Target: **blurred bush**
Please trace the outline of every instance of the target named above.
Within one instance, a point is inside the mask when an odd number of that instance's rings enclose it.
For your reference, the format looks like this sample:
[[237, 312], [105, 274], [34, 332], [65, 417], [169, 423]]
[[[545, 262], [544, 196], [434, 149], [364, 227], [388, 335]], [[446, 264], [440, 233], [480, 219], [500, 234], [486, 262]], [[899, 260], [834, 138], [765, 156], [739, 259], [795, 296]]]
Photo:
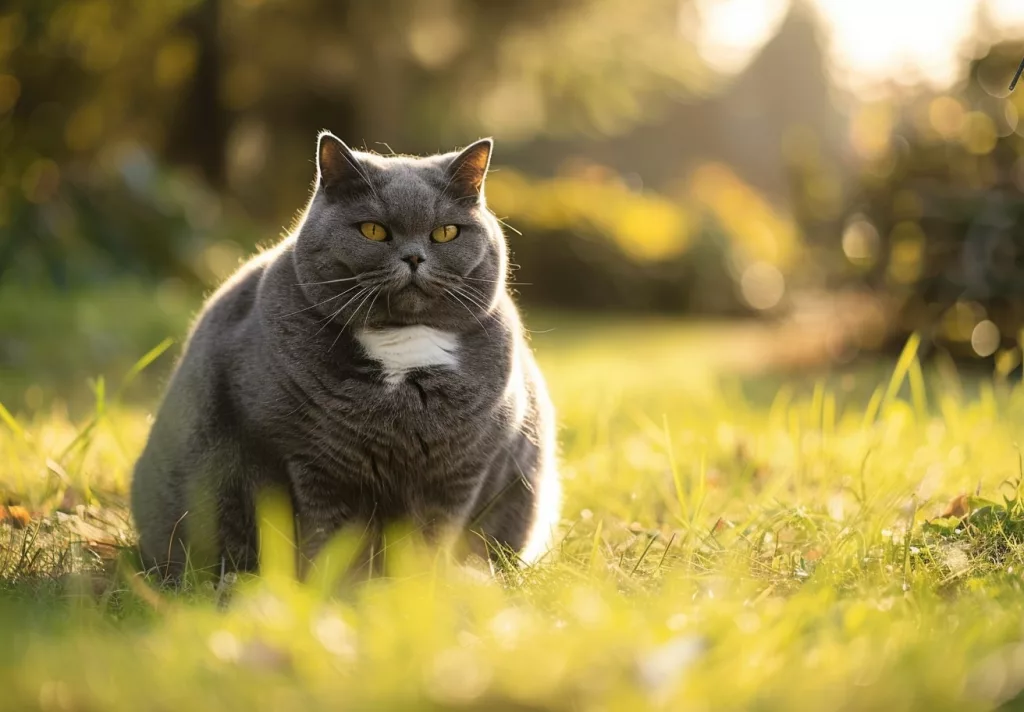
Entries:
[[614, 134], [653, 114], [668, 95], [701, 85], [707, 75], [692, 48], [678, 40], [678, 0], [658, 0], [638, 6], [625, 0], [529, 0], [513, 3], [460, 0], [294, 3], [281, 0], [171, 0], [159, 3], [111, 2], [107, 0], [10, 0], [0, 11], [0, 253], [0, 269], [30, 281], [44, 276], [57, 285], [122, 272], [208, 281], [207, 261], [223, 261], [225, 250], [208, 255], [208, 241], [245, 247], [269, 237], [265, 227], [239, 238], [231, 218], [242, 213], [279, 226], [301, 206], [309, 186], [314, 133], [324, 127], [383, 151], [390, 143], [416, 153], [448, 148], [482, 132], [498, 132], [505, 141], [527, 140], [536, 135]]
[[[75, 289], [71, 298], [45, 285], [29, 287], [8, 282], [0, 284], [0, 404], [14, 412], [37, 411], [56, 398], [79, 414], [95, 405], [88, 383], [101, 376], [108, 380], [108, 395], [113, 393], [136, 361], [167, 338], [185, 334], [196, 308], [201, 304], [201, 295], [174, 278], [155, 283], [120, 280], [112, 283]], [[146, 369], [146, 377], [135, 383], [126, 397], [152, 399], [158, 396], [181, 342]]]
[[520, 290], [526, 302], [585, 308], [731, 314], [744, 314], [778, 307], [785, 293], [784, 273], [800, 250], [800, 241], [795, 226], [723, 164], [700, 165], [669, 197], [631, 188], [618, 172], [577, 158], [558, 178], [534, 180], [514, 170], [503, 169], [488, 179], [489, 204], [520, 235], [510, 234], [513, 257], [532, 282]]
[[0, 277], [30, 285], [48, 281], [56, 286], [80, 285], [126, 275], [157, 280], [171, 277], [189, 284], [214, 285], [237, 267], [245, 245], [257, 232], [242, 218], [225, 210], [225, 202], [202, 182], [187, 173], [162, 167], [142, 148], [125, 149], [113, 169], [78, 173], [71, 167], [64, 174], [52, 160], [40, 159], [28, 165], [22, 183], [24, 200], [12, 200], [0, 230]]
[[[127, 276], [150, 286], [173, 284], [195, 293], [223, 279], [256, 244], [274, 240], [307, 198], [313, 171], [313, 136], [327, 126], [361, 149], [425, 153], [451, 148], [483, 134], [497, 134], [500, 148], [488, 189], [493, 209], [520, 235], [510, 235], [524, 302], [545, 306], [774, 316], [838, 290], [870, 294], [870, 322], [888, 323], [887, 332], [858, 337], [866, 349], [918, 330], [958, 355], [1020, 354], [1016, 346], [1024, 319], [1021, 213], [1024, 92], [1008, 97], [1005, 84], [1024, 48], [1002, 44], [971, 64], [968, 82], [941, 95], [925, 89], [894, 89], [886, 101], [839, 100], [830, 81], [814, 17], [800, 1], [770, 30], [776, 34], [739, 74], [717, 73], [699, 51], [701, 19], [714, 4], [700, 0], [524, 0], [510, 4], [478, 0], [303, 0], [170, 0], [156, 4], [101, 0], [7, 0], [0, 19], [0, 283], [70, 288]], [[0, 348], [14, 327], [0, 321]]]
[[[715, 78], [687, 40], [699, 18], [687, 0], [558, 0], [494, 3], [477, 0], [293, 3], [276, 0], [177, 0], [161, 4], [13, 0], [0, 17], [0, 149], [9, 157], [0, 171], [0, 280], [75, 286], [122, 275], [210, 286], [223, 277], [256, 242], [266, 242], [304, 201], [311, 176], [312, 136], [326, 125], [346, 138], [363, 137], [369, 148], [427, 152], [450, 147], [482, 133], [497, 133], [510, 166], [494, 173], [489, 187], [493, 208], [525, 233], [512, 239], [515, 255], [534, 283], [521, 291], [526, 302], [566, 307], [743, 313], [776, 308], [784, 302], [785, 273], [799, 247], [794, 225], [730, 167], [681, 148], [688, 140], [653, 139], [681, 157], [660, 184], [643, 187], [588, 159], [569, 142], [575, 138], [596, 145], [658, 120], [682, 99], [707, 95]], [[542, 137], [560, 142], [561, 168], [552, 178], [516, 148]]]
[[799, 218], [808, 235], [823, 235], [830, 243], [821, 260], [833, 285], [860, 285], [871, 289], [888, 301], [892, 315], [888, 345], [898, 349], [910, 331], [922, 331], [926, 344], [938, 345], [958, 357], [987, 357], [998, 354], [1003, 368], [1020, 362], [1020, 338], [1024, 323], [1024, 130], [1019, 118], [1024, 111], [1024, 93], [1009, 94], [1006, 84], [1024, 53], [1024, 44], [1002, 44], [972, 63], [967, 83], [950, 93], [938, 94], [920, 91], [896, 101], [870, 103], [860, 107], [851, 120], [850, 141], [855, 161], [847, 207], [840, 213], [816, 209], [812, 188], [820, 170], [811, 163], [794, 164], [794, 178], [804, 198]]

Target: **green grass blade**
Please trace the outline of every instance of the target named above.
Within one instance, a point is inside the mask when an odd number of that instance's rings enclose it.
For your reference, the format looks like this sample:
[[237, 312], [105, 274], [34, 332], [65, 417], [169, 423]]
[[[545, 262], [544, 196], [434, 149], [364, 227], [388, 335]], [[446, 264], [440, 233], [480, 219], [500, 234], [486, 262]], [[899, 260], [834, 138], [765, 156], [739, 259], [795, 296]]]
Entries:
[[602, 563], [603, 558], [600, 553], [601, 536], [604, 522], [599, 520], [593, 536], [590, 559], [590, 576], [596, 575], [598, 566]]
[[908, 339], [898, 360], [885, 392], [883, 403], [889, 403], [896, 397], [912, 365], [915, 361], [920, 343], [920, 335], [915, 332]]
[[875, 421], [878, 415], [883, 400], [884, 394], [882, 387], [878, 386], [873, 392], [865, 411], [861, 426], [861, 430], [867, 430]]
[[667, 415], [663, 415], [663, 430], [666, 450], [669, 461], [670, 470], [675, 488], [676, 497], [681, 509], [681, 519], [685, 521], [687, 512], [689, 508], [688, 503], [688, 498], [684, 488], [674, 454], [674, 450], [668, 423]]
[[296, 552], [294, 522], [288, 497], [282, 493], [273, 491], [263, 491], [257, 498], [257, 511], [260, 571], [262, 576], [269, 579], [284, 580], [294, 580], [296, 575]]
[[127, 372], [122, 381], [115, 396], [115, 400], [119, 399], [127, 388], [141, 373], [174, 344], [174, 339], [170, 338], [166, 338], [151, 349], [137, 361], [133, 365]]
[[15, 435], [28, 442], [30, 439], [26, 431], [21, 426], [16, 419], [4, 405], [0, 402], [0, 419], [13, 431]]
[[922, 422], [928, 419], [928, 407], [925, 382], [921, 365], [919, 359], [915, 357], [912, 361], [908, 374], [910, 387], [915, 410], [919, 418]]

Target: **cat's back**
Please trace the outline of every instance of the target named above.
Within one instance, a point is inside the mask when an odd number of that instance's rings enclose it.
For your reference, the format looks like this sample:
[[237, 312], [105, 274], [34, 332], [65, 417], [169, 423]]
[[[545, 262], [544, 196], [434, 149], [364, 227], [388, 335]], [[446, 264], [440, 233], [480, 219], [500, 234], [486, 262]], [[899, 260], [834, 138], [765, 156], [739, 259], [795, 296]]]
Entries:
[[219, 347], [214, 350], [240, 346], [235, 339], [249, 340], [251, 333], [259, 327], [259, 294], [265, 275], [288, 248], [288, 240], [273, 248], [259, 253], [244, 264], [210, 296], [197, 319], [189, 338], [187, 347], [188, 351], [210, 346]]
[[230, 409], [229, 404], [234, 386], [232, 374], [248, 368], [247, 363], [259, 342], [258, 296], [264, 274], [280, 255], [280, 247], [259, 254], [248, 261], [210, 296], [194, 323], [160, 406], [147, 446], [137, 466], [137, 479], [151, 464], [151, 458], [163, 459], [158, 453], [174, 451], [195, 440], [198, 432], [211, 432], [211, 420], [225, 421]]

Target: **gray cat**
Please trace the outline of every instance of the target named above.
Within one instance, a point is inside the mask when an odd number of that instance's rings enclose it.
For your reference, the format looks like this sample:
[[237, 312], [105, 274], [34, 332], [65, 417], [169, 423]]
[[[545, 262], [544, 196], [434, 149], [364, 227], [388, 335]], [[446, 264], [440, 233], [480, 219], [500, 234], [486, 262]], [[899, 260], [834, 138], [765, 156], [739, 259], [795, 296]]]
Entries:
[[431, 540], [472, 527], [476, 536], [531, 561], [543, 553], [559, 512], [560, 486], [556, 469], [553, 409], [506, 285], [507, 247], [499, 223], [487, 208], [483, 190], [493, 142], [481, 139], [461, 152], [422, 158], [377, 155], [354, 151], [326, 131], [319, 136], [316, 187], [299, 226], [276, 247], [253, 258], [210, 298], [193, 329], [135, 470], [131, 500], [144, 560], [167, 577], [179, 577], [187, 564], [253, 571], [258, 558], [254, 496], [263, 487], [283, 489], [291, 496], [301, 553], [308, 560], [342, 526], [353, 523], [376, 533], [391, 521], [413, 523]]

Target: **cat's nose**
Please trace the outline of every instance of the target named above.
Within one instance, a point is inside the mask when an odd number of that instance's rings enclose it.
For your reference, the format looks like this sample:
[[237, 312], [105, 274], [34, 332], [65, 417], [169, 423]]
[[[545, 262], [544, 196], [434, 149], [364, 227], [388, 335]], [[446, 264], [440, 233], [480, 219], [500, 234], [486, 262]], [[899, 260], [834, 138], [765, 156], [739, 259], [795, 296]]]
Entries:
[[421, 253], [411, 253], [402, 257], [402, 260], [408, 264], [412, 271], [416, 271], [421, 263], [426, 259]]

